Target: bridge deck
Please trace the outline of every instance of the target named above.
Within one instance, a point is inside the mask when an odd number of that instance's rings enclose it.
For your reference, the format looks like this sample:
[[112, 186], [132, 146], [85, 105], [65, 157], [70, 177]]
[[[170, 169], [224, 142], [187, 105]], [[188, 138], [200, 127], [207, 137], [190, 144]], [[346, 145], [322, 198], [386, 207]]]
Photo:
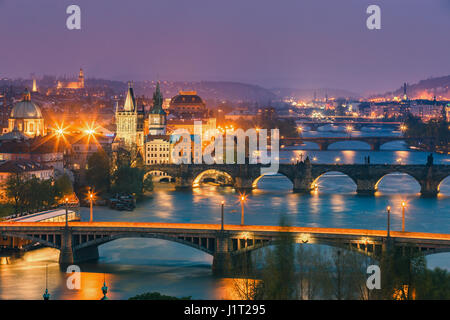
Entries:
[[[70, 222], [69, 226], [75, 231], [93, 232], [98, 231], [133, 231], [131, 229], [142, 231], [174, 232], [185, 231], [207, 231], [211, 232], [220, 230], [220, 224], [172, 223], [148, 222]], [[266, 234], [282, 232], [301, 233], [305, 233], [321, 235], [343, 235], [355, 237], [387, 237], [387, 231], [383, 230], [359, 229], [333, 228], [301, 227], [257, 226], [259, 225], [225, 225], [225, 231], [244, 232], [248, 232], [262, 234]], [[31, 229], [42, 231], [50, 229], [57, 230], [64, 228], [65, 222], [34, 222], [30, 223], [24, 222], [2, 222], [0, 225], [0, 231], [10, 230], [27, 232]], [[438, 240], [446, 242], [450, 242], [450, 234], [429, 233], [421, 232], [409, 232], [391, 231], [390, 236], [401, 239], [430, 240]]]

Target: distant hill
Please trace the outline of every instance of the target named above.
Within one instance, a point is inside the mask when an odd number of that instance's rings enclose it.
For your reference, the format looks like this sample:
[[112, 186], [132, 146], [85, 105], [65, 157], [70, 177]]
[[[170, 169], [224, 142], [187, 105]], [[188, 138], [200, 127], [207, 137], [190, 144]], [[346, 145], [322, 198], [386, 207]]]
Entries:
[[[446, 76], [429, 78], [425, 80], [422, 80], [415, 84], [407, 84], [407, 94], [410, 99], [433, 99], [435, 95], [438, 100], [445, 99], [450, 99], [450, 75]], [[391, 92], [387, 92], [379, 95], [371, 96], [374, 97], [381, 97], [385, 98], [402, 97], [403, 95], [403, 85], [401, 87]]]
[[338, 89], [327, 88], [309, 89], [282, 88], [275, 88], [270, 91], [283, 98], [291, 97], [295, 99], [299, 99], [309, 101], [313, 99], [315, 94], [317, 99], [324, 99], [327, 95], [329, 99], [330, 98], [356, 98], [354, 99], [360, 98], [360, 94], [346, 90]]
[[[188, 91], [193, 90], [197, 91], [197, 94], [205, 100], [227, 101], [236, 102], [255, 102], [265, 104], [273, 100], [277, 100], [280, 98], [271, 91], [260, 86], [235, 82], [212, 81], [190, 82], [183, 82], [161, 81], [161, 89], [165, 98], [170, 98], [176, 95], [181, 91]], [[141, 81], [135, 83], [135, 90], [138, 95], [152, 96], [154, 90], [156, 85], [156, 81]]]

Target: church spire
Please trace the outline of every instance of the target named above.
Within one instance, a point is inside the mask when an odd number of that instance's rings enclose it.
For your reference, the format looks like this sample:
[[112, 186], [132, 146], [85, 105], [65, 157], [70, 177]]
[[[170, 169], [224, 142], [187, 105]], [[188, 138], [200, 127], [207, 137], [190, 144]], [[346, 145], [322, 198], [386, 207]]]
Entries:
[[129, 82], [128, 85], [128, 90], [124, 105], [124, 111], [136, 111], [136, 105], [134, 93], [132, 85], [132, 82]]
[[160, 85], [159, 80], [156, 85], [156, 89], [153, 95], [153, 106], [154, 108], [157, 107], [157, 106], [162, 108], [163, 101], [163, 97], [160, 90]]

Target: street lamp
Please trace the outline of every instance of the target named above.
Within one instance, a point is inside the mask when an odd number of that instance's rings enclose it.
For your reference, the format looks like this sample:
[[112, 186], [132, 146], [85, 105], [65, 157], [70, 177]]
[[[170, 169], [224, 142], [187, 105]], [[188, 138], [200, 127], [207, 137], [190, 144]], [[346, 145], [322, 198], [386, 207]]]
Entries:
[[241, 225], [244, 225], [244, 209], [245, 195], [241, 195], [240, 199], [241, 205]]
[[387, 212], [388, 214], [387, 218], [388, 216], [387, 221], [387, 238], [391, 237], [390, 236], [390, 217], [391, 207], [389, 206], [387, 206]]
[[403, 200], [401, 204], [402, 206], [402, 232], [405, 232], [405, 212], [406, 204]]
[[348, 132], [349, 137], [351, 137], [351, 132], [352, 134], [353, 127], [349, 125], [347, 125], [346, 128], [347, 134]]
[[224, 207], [225, 201], [222, 201], [221, 204], [221, 229], [223, 232], [224, 228]]
[[88, 196], [89, 196], [90, 206], [90, 222], [93, 222], [93, 201], [94, 195], [92, 191], [90, 189]]
[[65, 227], [68, 228], [68, 199], [69, 201], [68, 197], [65, 197]]

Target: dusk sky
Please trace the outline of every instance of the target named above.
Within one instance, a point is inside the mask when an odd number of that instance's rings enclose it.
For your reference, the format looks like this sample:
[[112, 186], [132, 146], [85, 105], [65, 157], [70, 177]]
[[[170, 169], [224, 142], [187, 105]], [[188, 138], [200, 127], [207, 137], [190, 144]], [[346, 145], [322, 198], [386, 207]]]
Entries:
[[[431, 76], [450, 75], [450, 0], [398, 0], [392, 1], [336, 0], [226, 0], [127, 0], [0, 0], [0, 77], [29, 77], [32, 72], [39, 77], [45, 74], [74, 76], [82, 66], [87, 76], [123, 80], [220, 80], [245, 82], [268, 87], [318, 88], [323, 87], [345, 89], [356, 92], [365, 93], [397, 89], [405, 82], [413, 83]], [[81, 7], [81, 30], [70, 31], [66, 27], [66, 7], [74, 3]], [[381, 30], [367, 30], [366, 25], [366, 9], [371, 3], [381, 6]]]

